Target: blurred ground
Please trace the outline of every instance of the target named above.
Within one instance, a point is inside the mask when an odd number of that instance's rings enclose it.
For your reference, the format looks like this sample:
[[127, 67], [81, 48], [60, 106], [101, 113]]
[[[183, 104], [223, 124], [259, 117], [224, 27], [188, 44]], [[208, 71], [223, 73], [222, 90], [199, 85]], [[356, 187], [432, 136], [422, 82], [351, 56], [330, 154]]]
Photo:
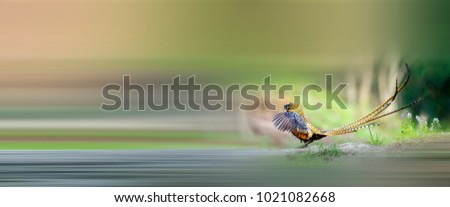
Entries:
[[316, 151], [316, 145], [309, 149], [267, 150], [258, 149], [158, 150], [53, 150], [44, 151], [32, 150], [4, 150], [0, 152], [0, 186], [7, 186], [450, 186], [450, 139], [447, 135], [440, 138], [435, 138], [422, 142], [390, 147], [374, 147], [363, 144], [346, 143], [338, 146], [346, 155], [332, 159], [310, 159], [302, 155]]

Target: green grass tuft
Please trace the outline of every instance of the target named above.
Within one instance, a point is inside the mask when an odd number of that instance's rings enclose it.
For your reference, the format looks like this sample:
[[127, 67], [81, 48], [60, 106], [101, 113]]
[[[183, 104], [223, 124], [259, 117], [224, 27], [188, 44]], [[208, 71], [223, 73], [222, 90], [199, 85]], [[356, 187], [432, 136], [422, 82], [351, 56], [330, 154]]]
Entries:
[[412, 114], [408, 112], [406, 116], [402, 119], [401, 126], [401, 136], [396, 140], [401, 141], [403, 141], [408, 139], [417, 138], [424, 138], [437, 133], [442, 132], [442, 128], [441, 126], [438, 118], [434, 118], [430, 125], [429, 125], [427, 120], [419, 116], [415, 116], [415, 120], [411, 117], [413, 117]]
[[297, 161], [302, 162], [307, 162], [326, 161], [330, 161], [336, 158], [338, 158], [346, 154], [335, 144], [330, 145], [326, 145], [322, 143], [318, 144], [318, 149], [313, 146], [310, 146], [314, 149], [311, 149], [311, 148], [306, 151], [298, 152], [294, 154], [290, 155], [290, 158]]
[[368, 128], [369, 130], [370, 136], [368, 142], [368, 143], [372, 145], [379, 146], [384, 145], [385, 139], [386, 138], [380, 139], [380, 137], [376, 133], [374, 137], [371, 131], [370, 127]]

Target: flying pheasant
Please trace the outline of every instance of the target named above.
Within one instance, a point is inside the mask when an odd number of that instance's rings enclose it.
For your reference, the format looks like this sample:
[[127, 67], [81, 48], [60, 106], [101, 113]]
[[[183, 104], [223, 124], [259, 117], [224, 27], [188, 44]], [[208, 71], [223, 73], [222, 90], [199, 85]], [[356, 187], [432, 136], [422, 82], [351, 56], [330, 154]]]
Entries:
[[329, 130], [322, 130], [315, 127], [309, 123], [305, 117], [304, 113], [297, 103], [288, 103], [284, 105], [285, 112], [279, 113], [274, 116], [272, 121], [273, 121], [278, 130], [291, 132], [292, 134], [302, 142], [305, 143], [301, 148], [307, 147], [310, 143], [328, 136], [341, 135], [355, 132], [361, 129], [373, 126], [377, 126], [378, 124], [370, 122], [405, 109], [414, 105], [421, 101], [420, 98], [410, 104], [390, 112], [380, 115], [384, 111], [390, 106], [397, 96], [404, 88], [408, 82], [410, 77], [410, 69], [407, 63], [406, 65], [407, 74], [406, 72], [406, 78], [402, 85], [398, 88], [398, 80], [396, 80], [396, 88], [394, 94], [371, 112], [354, 122], [341, 127]]

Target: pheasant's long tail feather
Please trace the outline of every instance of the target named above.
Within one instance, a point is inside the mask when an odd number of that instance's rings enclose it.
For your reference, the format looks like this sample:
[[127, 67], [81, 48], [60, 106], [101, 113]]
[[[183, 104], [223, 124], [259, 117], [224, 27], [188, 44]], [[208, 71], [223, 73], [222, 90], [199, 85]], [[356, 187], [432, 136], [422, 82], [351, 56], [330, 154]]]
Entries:
[[362, 129], [376, 126], [380, 126], [380, 124], [375, 123], [371, 123], [371, 124], [360, 126], [353, 128], [351, 128], [343, 130], [338, 130], [340, 131], [334, 130], [324, 131], [324, 135], [329, 136], [337, 135], [341, 135], [351, 133], [357, 132], [358, 130]]
[[407, 63], [406, 65], [405, 63], [407, 72], [405, 81], [404, 81], [400, 87], [398, 87], [398, 79], [396, 79], [396, 86], [395, 93], [384, 102], [372, 111], [366, 115], [354, 122], [344, 126], [329, 131], [329, 132], [333, 131], [337, 131], [334, 133], [339, 134], [349, 130], [351, 131], [353, 129], [363, 125], [369, 122], [374, 120], [376, 117], [390, 106], [400, 92], [404, 89], [410, 78], [410, 69]]
[[310, 130], [311, 128], [312, 133], [315, 134], [322, 134], [325, 132], [321, 130], [309, 123], [307, 123], [307, 126]]
[[389, 112], [385, 114], [374, 117], [371, 121], [373, 121], [381, 118], [386, 116], [400, 111], [413, 106], [421, 102], [423, 100], [420, 98], [414, 101], [409, 104], [402, 107], [393, 111]]

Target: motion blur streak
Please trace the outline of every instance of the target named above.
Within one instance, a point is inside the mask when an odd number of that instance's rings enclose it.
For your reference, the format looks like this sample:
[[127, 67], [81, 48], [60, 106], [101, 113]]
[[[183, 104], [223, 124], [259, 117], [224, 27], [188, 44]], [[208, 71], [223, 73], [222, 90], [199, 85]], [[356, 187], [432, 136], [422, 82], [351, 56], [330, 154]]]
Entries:
[[137, 150], [93, 151], [0, 151], [0, 185], [5, 186], [447, 186], [450, 181], [450, 154], [447, 150], [450, 146], [450, 138], [437, 138], [434, 142], [417, 149], [412, 149], [399, 153], [380, 153], [380, 151], [368, 152], [335, 160], [331, 162], [310, 163], [306, 160], [288, 159], [295, 152], [288, 150], [156, 150], [149, 150], [141, 151]]

